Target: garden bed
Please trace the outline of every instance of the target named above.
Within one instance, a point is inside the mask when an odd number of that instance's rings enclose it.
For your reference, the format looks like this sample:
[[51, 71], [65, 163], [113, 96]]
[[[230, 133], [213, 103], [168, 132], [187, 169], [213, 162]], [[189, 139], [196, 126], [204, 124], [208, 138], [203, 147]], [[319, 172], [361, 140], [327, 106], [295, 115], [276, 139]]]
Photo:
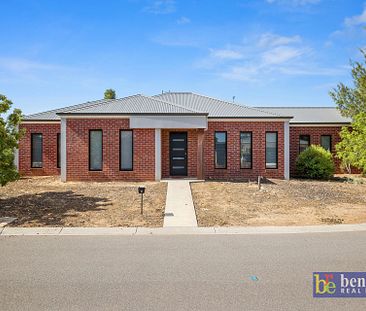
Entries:
[[0, 217], [14, 217], [18, 219], [9, 226], [20, 226], [24, 227], [45, 226], [92, 227], [133, 226], [162, 227], [163, 223], [163, 214], [165, 203], [167, 187], [166, 183], [152, 182], [143, 183], [147, 187], [144, 202], [144, 214], [140, 216], [140, 196], [137, 191], [137, 187], [142, 183], [122, 182], [71, 182], [63, 183], [59, 181], [59, 177], [34, 177], [32, 178], [24, 178], [0, 188]]
[[342, 178], [334, 181], [282, 180], [270, 180], [259, 189], [257, 183], [239, 182], [203, 182], [191, 184], [192, 194], [199, 226], [262, 226], [340, 224], [366, 223], [366, 179], [347, 180]]

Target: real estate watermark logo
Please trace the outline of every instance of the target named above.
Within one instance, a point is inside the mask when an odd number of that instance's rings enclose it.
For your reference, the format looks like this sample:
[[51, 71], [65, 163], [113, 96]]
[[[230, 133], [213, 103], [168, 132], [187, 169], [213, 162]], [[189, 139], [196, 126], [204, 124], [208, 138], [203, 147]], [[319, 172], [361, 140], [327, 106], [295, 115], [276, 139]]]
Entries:
[[335, 298], [339, 297], [344, 298], [366, 298], [366, 272], [313, 272], [313, 297], [318, 298]]

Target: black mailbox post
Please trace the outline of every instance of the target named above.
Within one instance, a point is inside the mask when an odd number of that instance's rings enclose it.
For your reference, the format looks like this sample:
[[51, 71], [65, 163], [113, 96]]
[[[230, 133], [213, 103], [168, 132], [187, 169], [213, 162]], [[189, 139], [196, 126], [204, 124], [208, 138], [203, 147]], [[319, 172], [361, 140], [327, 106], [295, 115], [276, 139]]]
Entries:
[[144, 186], [139, 186], [138, 188], [138, 192], [141, 196], [141, 216], [143, 213], [143, 196], [145, 192], [146, 187]]

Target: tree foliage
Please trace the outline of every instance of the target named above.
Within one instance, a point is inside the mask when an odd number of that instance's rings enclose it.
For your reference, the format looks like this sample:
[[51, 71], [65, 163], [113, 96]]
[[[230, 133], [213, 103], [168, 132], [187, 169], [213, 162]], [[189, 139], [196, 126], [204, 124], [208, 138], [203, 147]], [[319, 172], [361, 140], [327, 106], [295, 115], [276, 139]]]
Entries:
[[302, 152], [299, 155], [296, 161], [296, 172], [299, 177], [314, 179], [328, 179], [332, 177], [334, 173], [334, 164], [331, 153], [320, 146], [316, 145], [311, 145]]
[[116, 98], [116, 94], [115, 90], [111, 89], [106, 89], [104, 93], [104, 99], [114, 99]]
[[366, 174], [366, 112], [361, 112], [355, 116], [351, 128], [343, 127], [340, 133], [341, 142], [337, 144], [336, 148], [337, 152], [337, 157], [341, 159], [343, 168], [345, 168], [349, 174], [351, 171], [351, 166], [361, 169], [363, 172], [363, 174]]
[[[21, 112], [19, 109], [15, 109], [9, 114], [8, 114], [11, 107], [13, 103], [5, 96], [0, 94], [0, 183], [2, 187], [7, 183], [15, 180], [19, 178], [19, 175], [16, 168], [14, 164], [14, 151], [18, 146], [18, 141], [23, 133], [23, 132], [18, 130], [18, 126], [21, 120]], [[6, 117], [6, 113], [8, 116]]]
[[341, 141], [336, 147], [337, 153], [337, 157], [341, 159], [343, 168], [348, 172], [351, 173], [351, 167], [355, 167], [361, 169], [365, 175], [366, 171], [366, 89], [366, 50], [361, 50], [363, 57], [363, 62], [351, 62], [352, 69], [351, 73], [353, 80], [353, 87], [348, 87], [342, 83], [338, 84], [337, 88], [333, 89], [330, 94], [337, 106], [343, 116], [352, 118], [352, 122], [351, 127], [344, 127], [340, 133]]
[[330, 95], [336, 104], [342, 115], [346, 117], [353, 117], [359, 113], [366, 112], [366, 70], [365, 66], [366, 62], [366, 50], [360, 50], [364, 58], [363, 62], [351, 62], [352, 69], [351, 73], [353, 80], [353, 87], [346, 86], [345, 84], [341, 83], [338, 84], [337, 87], [330, 91]]

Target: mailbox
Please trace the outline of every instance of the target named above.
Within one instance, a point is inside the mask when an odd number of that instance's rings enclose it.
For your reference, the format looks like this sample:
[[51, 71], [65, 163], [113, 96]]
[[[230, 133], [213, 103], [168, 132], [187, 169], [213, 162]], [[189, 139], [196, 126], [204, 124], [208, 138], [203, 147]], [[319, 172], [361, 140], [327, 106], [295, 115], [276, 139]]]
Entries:
[[138, 188], [138, 192], [141, 196], [141, 207], [140, 205], [141, 211], [141, 216], [143, 213], [143, 198], [145, 191], [146, 187], [144, 186], [139, 186]]

